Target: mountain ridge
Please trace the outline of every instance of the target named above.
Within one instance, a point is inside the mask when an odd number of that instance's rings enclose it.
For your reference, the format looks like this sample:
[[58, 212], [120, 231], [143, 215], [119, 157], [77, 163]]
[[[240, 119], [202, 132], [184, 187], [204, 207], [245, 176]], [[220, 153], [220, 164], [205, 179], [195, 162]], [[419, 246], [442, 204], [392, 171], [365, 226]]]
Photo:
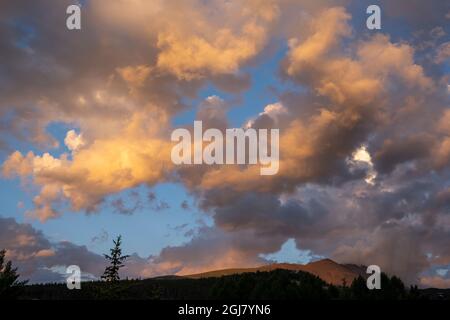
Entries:
[[233, 268], [214, 270], [204, 272], [180, 276], [186, 278], [196, 279], [214, 277], [219, 277], [229, 275], [239, 274], [251, 272], [266, 272], [278, 269], [282, 269], [294, 271], [301, 271], [310, 273], [320, 278], [329, 284], [338, 285], [350, 285], [359, 275], [365, 277], [365, 267], [352, 264], [340, 264], [330, 259], [324, 259], [304, 264], [282, 263], [277, 263], [269, 264], [257, 267], [243, 268]]

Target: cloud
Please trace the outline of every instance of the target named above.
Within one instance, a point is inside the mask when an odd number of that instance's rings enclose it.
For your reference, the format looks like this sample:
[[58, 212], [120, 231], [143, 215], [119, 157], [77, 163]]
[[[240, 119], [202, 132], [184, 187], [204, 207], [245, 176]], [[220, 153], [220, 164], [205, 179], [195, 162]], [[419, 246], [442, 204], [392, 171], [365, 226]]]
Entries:
[[153, 184], [167, 179], [166, 174], [172, 164], [166, 155], [170, 155], [170, 143], [157, 137], [151, 138], [153, 129], [152, 123], [157, 123], [159, 119], [144, 119], [137, 115], [121, 130], [122, 135], [115, 137], [96, 140], [74, 153], [71, 160], [64, 154], [59, 158], [55, 158], [46, 153], [42, 156], [36, 156], [32, 152], [24, 156], [19, 152], [14, 153], [3, 163], [3, 173], [7, 176], [19, 176], [26, 179], [29, 175], [33, 175], [33, 183], [41, 187], [41, 193], [33, 199], [37, 209], [30, 214], [43, 221], [58, 216], [59, 212], [53, 206], [57, 200], [68, 199], [71, 209], [76, 211], [80, 210], [95, 211], [107, 195], [116, 193], [125, 189], [135, 187], [141, 184]]
[[166, 273], [175, 273], [179, 275], [197, 273], [211, 270], [244, 266], [258, 266], [268, 262], [257, 255], [261, 250], [266, 251], [268, 246], [274, 251], [278, 250], [281, 246], [283, 242], [279, 240], [272, 239], [263, 241], [259, 238], [255, 238], [253, 232], [238, 232], [232, 233], [224, 232], [218, 229], [205, 226], [199, 229], [193, 239], [184, 245], [173, 247], [167, 247], [162, 250], [159, 255], [152, 260], [152, 268], [156, 266], [160, 268], [160, 274], [164, 268]]
[[388, 173], [394, 169], [399, 163], [403, 163], [412, 160], [416, 160], [428, 156], [431, 151], [429, 146], [433, 144], [433, 139], [429, 136], [420, 134], [415, 136], [411, 136], [393, 141], [388, 139], [384, 141], [383, 146], [375, 153], [375, 161], [377, 165], [377, 171], [384, 173]]
[[187, 200], [183, 200], [180, 205], [180, 207], [184, 210], [190, 210], [190, 206]]
[[[254, 57], [261, 51], [267, 40], [267, 36], [270, 25], [277, 17], [278, 7], [275, 1], [251, 1], [244, 3], [233, 1], [225, 3], [216, 1], [214, 6], [205, 5], [198, 1], [192, 1], [176, 8], [176, 12], [182, 12], [183, 18], [179, 19], [174, 11], [168, 13], [180, 23], [172, 23], [164, 25], [158, 35], [157, 46], [160, 50], [157, 61], [157, 67], [172, 73], [179, 79], [189, 80], [217, 74], [236, 74], [242, 64]], [[189, 23], [196, 20], [195, 24]]]
[[151, 210], [158, 211], [160, 211], [165, 210], [170, 208], [170, 205], [166, 202], [162, 200], [157, 200], [156, 195], [154, 192], [149, 192], [147, 198], [148, 196], [148, 201], [150, 205]]
[[[422, 67], [414, 63], [413, 48], [406, 44], [395, 44], [385, 35], [375, 35], [366, 40], [357, 41], [350, 49], [345, 49], [341, 45], [345, 38], [350, 36], [352, 31], [348, 22], [351, 17], [344, 8], [338, 7], [324, 10], [310, 18], [309, 29], [310, 33], [301, 40], [291, 38], [290, 49], [284, 62], [284, 70], [286, 75], [310, 90], [304, 95], [312, 95], [307, 100], [320, 101], [320, 106], [315, 108], [298, 102], [281, 102], [287, 111], [277, 116], [277, 126], [281, 127], [280, 148], [280, 172], [275, 176], [263, 180], [251, 166], [243, 168], [230, 166], [203, 171], [201, 176], [196, 175], [194, 183], [204, 189], [229, 187], [244, 191], [273, 191], [280, 192], [292, 190], [297, 185], [307, 182], [325, 182], [351, 179], [355, 177], [349, 170], [346, 161], [356, 149], [365, 144], [369, 136], [376, 136], [369, 149], [375, 149], [375, 144], [383, 142], [385, 131], [395, 136], [399, 123], [403, 124], [406, 117], [419, 119], [420, 105], [425, 97], [432, 96], [443, 89], [426, 76]], [[264, 111], [257, 118], [246, 125], [274, 125], [273, 119]], [[427, 149], [411, 155], [416, 160], [431, 153], [429, 142], [424, 141], [422, 145]], [[444, 106], [444, 101], [438, 101], [430, 106], [435, 109], [436, 114], [442, 113]], [[403, 110], [396, 111], [399, 103], [405, 106]], [[421, 128], [428, 124], [421, 123], [416, 126]], [[378, 159], [374, 159], [374, 165], [377, 166]], [[186, 173], [186, 178], [190, 180], [190, 174]], [[423, 134], [422, 141], [428, 135]], [[370, 150], [374, 155], [377, 150]]]
[[435, 277], [424, 277], [420, 279], [420, 284], [425, 287], [439, 288], [446, 289], [450, 287], [450, 279], [446, 279], [438, 276], [433, 276]]
[[139, 209], [141, 208], [140, 203], [138, 202], [134, 204], [135, 205], [131, 207], [127, 207], [125, 204], [123, 199], [115, 199], [117, 200], [113, 200], [112, 203], [111, 203], [114, 208], [115, 212], [125, 215], [130, 215], [134, 213]]
[[76, 130], [69, 130], [66, 135], [64, 142], [68, 149], [74, 152], [75, 152], [86, 143], [83, 141], [82, 134], [78, 134], [74, 131]]
[[442, 63], [448, 61], [450, 57], [450, 42], [446, 42], [442, 44], [441, 44], [437, 50], [437, 53], [435, 58], [435, 62], [438, 63]]
[[117, 69], [117, 71], [127, 84], [130, 90], [130, 93], [134, 93], [135, 90], [144, 86], [145, 81], [148, 77], [151, 71], [151, 67], [144, 65], [140, 65], [138, 66], [129, 66]]
[[[298, 248], [346, 262], [374, 263], [411, 281], [418, 280], [421, 273], [432, 265], [448, 263], [450, 256], [449, 248], [448, 188], [450, 148], [448, 77], [444, 74], [448, 48], [445, 14], [448, 8], [441, 0], [425, 4], [415, 1], [381, 2], [387, 17], [402, 16], [415, 36], [402, 38], [386, 23], [381, 32], [371, 33], [355, 28], [351, 11], [342, 6], [346, 1], [165, 1], [115, 1], [106, 7], [94, 1], [83, 7], [84, 28], [96, 32], [81, 32], [68, 37], [66, 29], [53, 27], [64, 23], [65, 6], [70, 2], [46, 0], [31, 4], [7, 3], [0, 13], [0, 38], [6, 78], [0, 75], [0, 111], [2, 136], [29, 141], [36, 147], [33, 152], [12, 151], [2, 164], [2, 174], [7, 178], [20, 177], [24, 185], [38, 188], [28, 215], [44, 221], [59, 217], [66, 211], [96, 212], [110, 195], [115, 196], [112, 205], [118, 213], [129, 214], [139, 208], [121, 198], [119, 192], [142, 185], [152, 186], [162, 182], [182, 183], [202, 210], [213, 218], [214, 226], [200, 228], [189, 243], [176, 247], [167, 247], [157, 256], [145, 258], [133, 255], [127, 273], [136, 276], [175, 273], [183, 274], [216, 268], [258, 265], [265, 262], [259, 255], [276, 252], [287, 239], [294, 238]], [[280, 42], [288, 46], [279, 70], [282, 80], [289, 83], [270, 104], [263, 106], [243, 127], [280, 129], [280, 168], [277, 175], [262, 177], [255, 166], [207, 166], [175, 167], [170, 160], [170, 134], [174, 117], [191, 107], [190, 101], [198, 101], [203, 89], [212, 84], [228, 94], [208, 96], [198, 104], [196, 117], [210, 127], [225, 128], [230, 124], [227, 115], [233, 100], [244, 92], [253, 80], [248, 70], [266, 63], [271, 47]], [[7, 237], [1, 238], [12, 258], [23, 263], [25, 273], [37, 278], [54, 277], [55, 266], [70, 263], [70, 257], [77, 258], [89, 274], [98, 275], [103, 267], [101, 258], [84, 247], [68, 243], [53, 243], [29, 226], [5, 219]], [[51, 123], [63, 123], [71, 127], [63, 141], [71, 152], [57, 156], [52, 152], [59, 142], [46, 130]], [[148, 198], [156, 211], [166, 208], [166, 203]], [[422, 277], [422, 282], [436, 283], [437, 279]]]
[[102, 244], [109, 240], [109, 234], [106, 230], [102, 229], [102, 231], [97, 235], [91, 238], [91, 243], [96, 244]]
[[8, 260], [12, 260], [14, 265], [18, 267], [18, 271], [22, 279], [29, 279], [31, 283], [55, 281], [64, 281], [64, 275], [52, 271], [53, 267], [58, 266], [79, 265], [83, 272], [99, 275], [106, 264], [101, 256], [91, 252], [84, 246], [79, 246], [66, 241], [55, 243], [48, 240], [43, 233], [33, 228], [30, 224], [18, 223], [12, 218], [6, 218], [0, 217], [0, 247], [6, 249], [6, 256]]
[[310, 27], [313, 31], [306, 40], [299, 44], [298, 38], [291, 38], [289, 41], [290, 51], [288, 55], [289, 63], [286, 72], [292, 76], [302, 72], [302, 70], [312, 66], [312, 64], [319, 62], [324, 55], [337, 48], [341, 37], [350, 35], [351, 29], [347, 22], [351, 17], [342, 6], [324, 10], [319, 17], [312, 19]]

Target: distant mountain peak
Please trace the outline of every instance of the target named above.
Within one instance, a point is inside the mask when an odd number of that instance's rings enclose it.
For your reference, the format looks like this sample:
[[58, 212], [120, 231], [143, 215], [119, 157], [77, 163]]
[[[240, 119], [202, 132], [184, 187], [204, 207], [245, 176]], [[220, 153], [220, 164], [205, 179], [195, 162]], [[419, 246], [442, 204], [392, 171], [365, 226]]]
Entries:
[[317, 276], [326, 282], [335, 285], [344, 285], [342, 284], [350, 285], [359, 275], [363, 275], [361, 272], [361, 268], [355, 265], [350, 265], [340, 264], [330, 259], [326, 258], [326, 259], [319, 260], [305, 264], [281, 263], [274, 263], [252, 268], [234, 268], [230, 269], [214, 270], [206, 272], [183, 276], [190, 278], [202, 278], [215, 277], [252, 272], [265, 272], [278, 269], [282, 269], [307, 272]]
[[338, 263], [331, 259], [327, 258], [319, 260], [318, 260], [308, 263], [309, 264], [331, 264], [338, 265]]

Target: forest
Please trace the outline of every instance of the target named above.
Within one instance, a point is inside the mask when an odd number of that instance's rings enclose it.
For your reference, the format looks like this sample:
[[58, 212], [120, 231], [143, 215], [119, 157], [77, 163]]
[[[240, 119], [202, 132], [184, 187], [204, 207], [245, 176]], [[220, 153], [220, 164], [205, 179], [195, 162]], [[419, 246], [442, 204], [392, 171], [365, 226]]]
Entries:
[[68, 290], [65, 284], [52, 284], [30, 285], [24, 286], [17, 296], [18, 299], [69, 300], [107, 300], [111, 299], [128, 300], [132, 299], [171, 300], [397, 300], [450, 299], [450, 291], [441, 291], [437, 292], [421, 290], [416, 287], [406, 288], [402, 281], [395, 276], [390, 277], [383, 273], [381, 278], [382, 290], [368, 290], [366, 284], [366, 280], [360, 277], [348, 286], [335, 286], [327, 284], [319, 278], [306, 272], [298, 272], [280, 269], [269, 272], [257, 272], [210, 278], [194, 279], [173, 276], [147, 279], [143, 280], [122, 280], [114, 282], [99, 281], [82, 283], [81, 290]]

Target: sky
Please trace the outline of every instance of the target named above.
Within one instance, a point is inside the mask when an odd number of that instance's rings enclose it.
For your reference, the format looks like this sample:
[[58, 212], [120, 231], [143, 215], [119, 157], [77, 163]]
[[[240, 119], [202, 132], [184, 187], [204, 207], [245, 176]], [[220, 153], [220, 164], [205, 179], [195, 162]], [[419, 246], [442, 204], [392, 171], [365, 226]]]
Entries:
[[[450, 3], [437, 0], [359, 1], [339, 0], [162, 1], [50, 0], [0, 1], [0, 235], [0, 246], [19, 269], [21, 276], [31, 282], [63, 281], [65, 266], [78, 264], [87, 280], [100, 277], [106, 263], [102, 256], [119, 234], [123, 236], [123, 251], [131, 255], [121, 276], [139, 278], [170, 274], [188, 274], [222, 268], [257, 266], [273, 262], [305, 263], [326, 257], [338, 262], [380, 266], [383, 271], [400, 276], [405, 282], [427, 287], [450, 287], [450, 113], [449, 108]], [[194, 120], [202, 120], [204, 128], [231, 128], [280, 129], [280, 157], [278, 174], [261, 177], [258, 166], [216, 165], [175, 165], [171, 160], [171, 132], [178, 127], [192, 129]], [[73, 3], [81, 5], [81, 30], [66, 29], [66, 7]], [[368, 30], [366, 7], [376, 3], [381, 9], [381, 30]]]

